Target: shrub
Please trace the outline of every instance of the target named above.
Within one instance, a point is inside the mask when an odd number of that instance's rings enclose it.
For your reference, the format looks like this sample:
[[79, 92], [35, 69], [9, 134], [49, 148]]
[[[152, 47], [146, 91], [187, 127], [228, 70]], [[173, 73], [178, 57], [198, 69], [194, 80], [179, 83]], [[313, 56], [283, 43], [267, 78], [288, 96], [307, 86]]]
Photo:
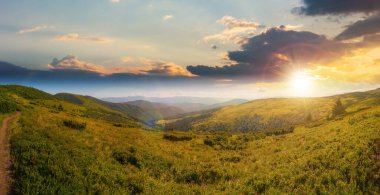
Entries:
[[62, 105], [63, 104], [59, 104], [57, 108], [59, 111], [63, 111], [64, 109]]
[[4, 101], [0, 101], [0, 113], [8, 113], [13, 112], [19, 110], [19, 105], [12, 101], [6, 101], [2, 100]]
[[70, 128], [80, 130], [84, 130], [86, 127], [87, 126], [85, 122], [81, 123], [83, 122], [79, 122], [72, 120], [64, 120], [63, 123], [65, 126]]
[[138, 168], [140, 167], [139, 162], [137, 158], [133, 153], [128, 151], [129, 152], [114, 152], [113, 155], [114, 159], [119, 162], [119, 163], [123, 165], [130, 164]]
[[112, 125], [115, 127], [121, 127], [119, 128], [124, 127], [124, 125], [120, 123], [116, 123]]
[[228, 157], [220, 158], [219, 160], [223, 162], [227, 162], [236, 163], [240, 162], [241, 158], [237, 156], [231, 156], [233, 157]]
[[168, 134], [164, 134], [163, 136], [163, 140], [164, 139], [171, 141], [191, 141], [192, 139], [192, 137], [187, 135], [182, 135]]
[[276, 135], [281, 135], [290, 133], [294, 132], [294, 126], [288, 126], [290, 127], [286, 127], [278, 129], [269, 130], [264, 132], [267, 136], [275, 135], [278, 136]]
[[226, 135], [215, 135], [213, 136], [206, 136], [206, 137], [203, 141], [204, 144], [212, 147], [216, 149], [229, 150], [239, 150], [243, 149], [247, 147], [247, 142], [251, 141], [244, 135], [234, 135], [230, 136]]
[[195, 184], [199, 185], [206, 184], [212, 184], [222, 180], [223, 179], [223, 175], [218, 172], [217, 171], [212, 169], [210, 170], [202, 170], [186, 169], [175, 173], [175, 179], [177, 183]]

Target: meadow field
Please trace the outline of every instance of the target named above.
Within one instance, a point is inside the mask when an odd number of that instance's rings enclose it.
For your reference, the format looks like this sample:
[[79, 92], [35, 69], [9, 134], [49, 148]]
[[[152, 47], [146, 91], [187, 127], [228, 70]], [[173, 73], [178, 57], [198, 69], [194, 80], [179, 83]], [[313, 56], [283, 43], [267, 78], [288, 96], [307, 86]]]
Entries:
[[[194, 118], [187, 126], [192, 129], [173, 129], [175, 125], [165, 130], [169, 123], [162, 123], [160, 127], [152, 128], [120, 111], [107, 108], [95, 109], [100, 105], [76, 104], [35, 89], [18, 86], [0, 86], [0, 119], [13, 115], [18, 110], [21, 114], [18, 119], [13, 121], [8, 130], [10, 138], [12, 167], [14, 179], [12, 189], [15, 194], [379, 194], [380, 187], [380, 90], [322, 98], [309, 98], [306, 105], [301, 99], [272, 99], [255, 101], [236, 106], [226, 107], [209, 113], [200, 119]], [[338, 97], [344, 107], [344, 112], [334, 115], [333, 110]], [[260, 118], [261, 122], [253, 120], [238, 123], [243, 116]], [[214, 124], [223, 119], [225, 125], [219, 129]], [[278, 118], [275, 126], [267, 125], [274, 123], [271, 118]], [[283, 123], [282, 116], [291, 123]], [[183, 117], [173, 122], [183, 121]], [[116, 120], [111, 115], [117, 116]]]

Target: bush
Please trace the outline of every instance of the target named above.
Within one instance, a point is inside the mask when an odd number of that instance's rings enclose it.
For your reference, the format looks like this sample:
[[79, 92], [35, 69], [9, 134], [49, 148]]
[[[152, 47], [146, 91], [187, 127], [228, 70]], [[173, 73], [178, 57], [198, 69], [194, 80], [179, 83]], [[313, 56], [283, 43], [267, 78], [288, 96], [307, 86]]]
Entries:
[[63, 123], [65, 126], [70, 128], [80, 130], [84, 130], [86, 127], [87, 126], [85, 122], [83, 122], [83, 123], [72, 120], [64, 120]]
[[247, 147], [247, 144], [250, 140], [247, 136], [243, 135], [230, 135], [232, 136], [224, 135], [215, 135], [213, 136], [206, 136], [206, 137], [203, 141], [204, 144], [212, 147], [216, 149], [227, 150], [241, 150]]
[[212, 170], [199, 170], [189, 169], [187, 170], [182, 170], [178, 172], [175, 173], [175, 179], [177, 183], [195, 184], [199, 185], [206, 184], [213, 184], [219, 181], [220, 181], [224, 178], [222, 174], [221, 174], [215, 170], [211, 169]]
[[114, 159], [118, 161], [119, 163], [123, 165], [130, 164], [138, 168], [140, 167], [139, 162], [137, 158], [132, 152], [128, 151], [129, 152], [114, 152], [113, 155]]
[[241, 158], [237, 156], [231, 156], [233, 157], [228, 157], [220, 158], [219, 160], [223, 162], [227, 162], [236, 163], [240, 162]]
[[19, 110], [19, 105], [14, 102], [10, 101], [6, 101], [2, 100], [4, 101], [0, 101], [0, 113], [8, 113], [13, 112]]
[[115, 127], [121, 127], [119, 128], [124, 127], [124, 125], [120, 123], [116, 123], [112, 125]]
[[164, 134], [163, 136], [163, 140], [164, 139], [171, 141], [191, 141], [192, 139], [192, 137], [187, 135], [180, 135], [168, 134]]

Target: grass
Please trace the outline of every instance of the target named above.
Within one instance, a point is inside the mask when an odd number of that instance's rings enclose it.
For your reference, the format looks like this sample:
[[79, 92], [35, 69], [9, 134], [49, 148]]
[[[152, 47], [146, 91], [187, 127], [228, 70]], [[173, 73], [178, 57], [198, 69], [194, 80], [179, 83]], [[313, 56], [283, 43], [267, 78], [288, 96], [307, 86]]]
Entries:
[[[191, 194], [285, 194], [377, 194], [380, 189], [379, 158], [380, 122], [380, 107], [374, 104], [363, 110], [348, 113], [336, 119], [319, 121], [318, 125], [298, 124], [292, 131], [285, 134], [266, 134], [262, 132], [241, 133], [237, 132], [212, 132], [200, 131], [178, 132], [147, 131], [140, 128], [125, 127], [106, 120], [83, 116], [86, 108], [57, 99], [41, 100], [22, 96], [10, 91], [10, 95], [22, 109], [22, 114], [18, 122], [11, 125], [11, 154], [16, 178], [14, 188], [16, 194]], [[84, 132], [64, 126], [62, 121], [73, 120], [87, 125]], [[346, 99], [342, 97], [342, 102], [347, 105]], [[350, 104], [355, 107], [360, 101]], [[62, 104], [63, 110], [57, 108]]]

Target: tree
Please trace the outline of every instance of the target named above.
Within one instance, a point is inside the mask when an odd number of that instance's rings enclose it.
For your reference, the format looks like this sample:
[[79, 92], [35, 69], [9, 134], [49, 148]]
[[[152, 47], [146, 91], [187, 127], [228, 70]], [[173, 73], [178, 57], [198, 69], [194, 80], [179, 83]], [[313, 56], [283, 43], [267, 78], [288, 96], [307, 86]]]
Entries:
[[313, 118], [310, 112], [309, 113], [306, 118], [306, 122], [310, 122], [314, 119]]
[[60, 104], [59, 103], [58, 109], [59, 111], [63, 111], [64, 110], [62, 105]]
[[336, 102], [332, 112], [332, 116], [335, 117], [339, 115], [341, 115], [345, 113], [345, 108], [344, 108], [340, 99], [339, 97]]

